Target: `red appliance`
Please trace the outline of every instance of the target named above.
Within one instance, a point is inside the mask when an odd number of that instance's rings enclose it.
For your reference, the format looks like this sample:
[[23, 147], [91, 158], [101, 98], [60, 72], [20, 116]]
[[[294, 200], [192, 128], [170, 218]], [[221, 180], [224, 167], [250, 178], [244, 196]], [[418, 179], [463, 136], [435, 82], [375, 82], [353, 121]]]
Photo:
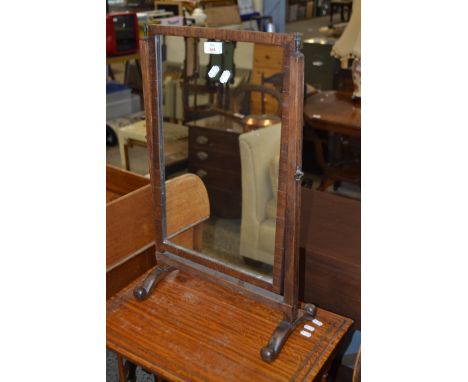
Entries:
[[136, 13], [128, 12], [121, 12], [117, 13], [110, 13], [106, 15], [106, 48], [107, 56], [112, 56], [137, 53], [139, 46], [139, 32], [138, 21]]

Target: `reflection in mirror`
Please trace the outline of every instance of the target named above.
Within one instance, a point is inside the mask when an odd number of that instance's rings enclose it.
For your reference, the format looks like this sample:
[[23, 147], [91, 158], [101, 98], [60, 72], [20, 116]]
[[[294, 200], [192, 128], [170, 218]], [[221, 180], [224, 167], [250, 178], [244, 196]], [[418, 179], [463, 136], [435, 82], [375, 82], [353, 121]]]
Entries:
[[197, 237], [188, 245], [183, 241], [184, 229], [167, 234], [167, 241], [197, 255], [271, 283], [275, 249], [276, 218], [281, 126], [281, 94], [282, 78], [281, 73], [255, 69], [254, 54], [265, 47], [247, 43], [166, 36], [164, 40], [162, 74], [163, 108], [163, 122], [165, 180], [189, 172], [200, 178], [207, 192], [209, 201], [209, 215], [201, 224], [197, 220]]

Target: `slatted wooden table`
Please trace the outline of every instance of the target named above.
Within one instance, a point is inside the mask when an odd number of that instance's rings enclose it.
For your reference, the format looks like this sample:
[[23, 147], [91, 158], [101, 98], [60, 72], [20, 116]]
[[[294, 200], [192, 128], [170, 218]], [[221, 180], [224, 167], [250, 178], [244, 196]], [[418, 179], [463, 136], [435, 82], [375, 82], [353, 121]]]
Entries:
[[352, 324], [350, 319], [319, 309], [317, 315], [323, 326], [317, 326], [310, 338], [302, 337], [297, 329], [289, 338], [278, 358], [271, 365], [260, 359], [260, 350], [268, 341], [273, 330], [282, 318], [280, 313], [266, 306], [212, 283], [176, 270], [160, 283], [147, 301], [139, 302], [132, 295], [133, 288], [143, 279], [144, 275], [107, 301], [107, 347], [147, 370], [173, 381], [307, 381], [320, 380], [328, 368], [337, 346]]

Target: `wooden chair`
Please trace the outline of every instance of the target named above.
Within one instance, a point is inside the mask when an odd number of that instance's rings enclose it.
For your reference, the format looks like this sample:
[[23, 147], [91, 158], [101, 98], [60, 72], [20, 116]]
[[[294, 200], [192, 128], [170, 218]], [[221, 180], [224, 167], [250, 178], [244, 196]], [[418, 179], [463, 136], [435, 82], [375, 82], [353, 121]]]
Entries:
[[219, 91], [217, 87], [207, 83], [199, 78], [200, 74], [200, 68], [198, 48], [200, 39], [191, 37], [184, 37], [185, 52], [185, 56], [183, 72], [182, 91], [183, 118], [184, 123], [212, 115], [214, 114], [209, 108], [214, 104], [220, 102]]
[[[281, 93], [277, 90], [263, 85], [255, 84], [245, 84], [239, 86], [232, 91], [231, 102], [231, 107], [233, 112], [236, 113], [250, 114], [250, 109], [252, 97], [252, 93], [259, 93], [261, 100], [261, 114], [269, 113], [281, 116], [282, 106], [282, 98]], [[276, 100], [276, 108], [274, 104]]]
[[[341, 184], [341, 182], [348, 182], [360, 186], [361, 182], [361, 174], [360, 155], [359, 157], [352, 153], [345, 151], [347, 157], [351, 157], [351, 159], [342, 160], [335, 163], [327, 163], [324, 158], [324, 146], [328, 148], [329, 144], [328, 139], [324, 139], [320, 137], [312, 129], [309, 133], [313, 141], [316, 152], [316, 158], [323, 171], [323, 175], [321, 183], [318, 189], [321, 191], [325, 191], [329, 186], [333, 185], [335, 192]], [[343, 151], [340, 146], [342, 143], [339, 138], [335, 138], [333, 146], [333, 151]]]

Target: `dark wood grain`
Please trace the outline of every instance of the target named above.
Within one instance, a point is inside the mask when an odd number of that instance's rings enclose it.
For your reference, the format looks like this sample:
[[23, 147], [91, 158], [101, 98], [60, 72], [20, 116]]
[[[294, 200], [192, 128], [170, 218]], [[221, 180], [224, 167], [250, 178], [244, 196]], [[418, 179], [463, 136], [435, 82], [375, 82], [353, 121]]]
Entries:
[[161, 187], [165, 187], [161, 183], [161, 168], [162, 162], [159, 149], [160, 145], [160, 133], [158, 127], [162, 119], [162, 115], [160, 115], [159, 104], [162, 104], [162, 100], [158, 96], [158, 85], [161, 86], [158, 82], [156, 74], [156, 48], [154, 39], [140, 40], [140, 48], [143, 88], [147, 135], [149, 171], [151, 182], [154, 228], [154, 236], [157, 249], [163, 238], [163, 231], [161, 219], [162, 214]]
[[189, 37], [224, 40], [238, 41], [256, 43], [275, 45], [284, 46], [292, 43], [294, 37], [292, 34], [272, 33], [268, 33], [251, 31], [198, 27], [189, 27], [167, 26], [151, 24], [149, 27], [149, 37], [153, 37], [156, 35], [165, 35]]
[[[239, 145], [239, 136], [243, 131], [243, 126], [235, 121], [224, 116], [218, 115], [201, 119], [187, 124], [189, 128], [189, 171], [200, 176], [207, 187], [210, 198], [210, 205], [213, 216], [239, 219], [241, 215], [241, 165]], [[205, 139], [200, 142], [200, 138]]]
[[332, 134], [336, 134], [345, 136], [355, 140], [361, 136], [361, 113], [360, 102], [354, 102], [351, 98], [351, 94], [333, 91], [315, 93], [307, 98], [304, 107], [304, 117], [306, 124], [304, 131], [304, 140], [312, 141], [314, 144], [317, 162], [322, 167], [323, 173], [322, 183], [319, 188], [321, 191], [326, 190], [332, 183], [345, 181], [360, 185], [361, 179], [360, 155], [355, 154], [346, 160], [339, 154], [347, 147], [346, 151], [350, 153], [349, 144], [342, 144], [340, 138], [333, 141], [332, 157], [336, 159], [328, 162], [325, 159], [322, 146], [328, 142], [320, 138], [315, 130], [321, 130]]
[[317, 316], [325, 325], [316, 329], [311, 338], [301, 337], [298, 330], [293, 333], [276, 361], [269, 365], [262, 361], [258, 352], [282, 317], [280, 312], [255, 301], [228, 290], [218, 285], [176, 270], [158, 285], [157, 291], [142, 303], [133, 298], [132, 290], [142, 280], [137, 280], [108, 301], [107, 306], [107, 347], [148, 370], [172, 381], [311, 381], [320, 378], [329, 359], [351, 324], [350, 320], [329, 312], [319, 309]]
[[302, 272], [303, 280], [300, 290], [304, 301], [313, 303], [323, 308], [351, 318], [355, 321], [354, 327], [359, 330], [361, 326], [361, 261], [360, 257], [361, 249], [361, 205], [359, 201], [323, 192], [302, 188], [301, 227], [301, 238], [300, 245], [304, 252], [305, 257]]
[[110, 201], [116, 198], [116, 196], [122, 196], [138, 189], [146, 185], [150, 184], [149, 179], [143, 176], [106, 164], [106, 189], [111, 197]]
[[287, 194], [286, 203], [286, 220], [288, 223], [285, 228], [284, 275], [284, 297], [285, 303], [291, 307], [288, 317], [289, 321], [294, 321], [297, 317], [298, 306], [299, 268], [299, 245], [300, 223], [300, 193], [301, 187], [299, 182], [295, 180], [295, 176], [296, 170], [301, 168], [302, 152], [302, 123], [303, 85], [304, 56], [296, 47], [293, 52], [289, 57], [289, 80], [285, 89], [288, 89], [289, 97], [283, 97], [289, 100], [287, 117], [289, 124], [287, 129], [288, 137], [287, 141], [289, 146], [286, 155], [287, 171], [286, 175], [283, 179], [286, 183], [286, 190]]

